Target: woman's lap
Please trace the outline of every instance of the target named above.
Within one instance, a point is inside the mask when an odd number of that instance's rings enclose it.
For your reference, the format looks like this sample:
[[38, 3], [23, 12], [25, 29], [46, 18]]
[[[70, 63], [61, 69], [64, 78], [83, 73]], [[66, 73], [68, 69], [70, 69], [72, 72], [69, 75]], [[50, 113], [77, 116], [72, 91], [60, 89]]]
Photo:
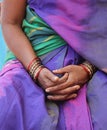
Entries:
[[[61, 103], [57, 103], [60, 105], [57, 105], [54, 103], [46, 100], [44, 92], [37, 84], [33, 82], [29, 75], [22, 65], [17, 61], [14, 62], [16, 63], [8, 64], [3, 68], [3, 69], [0, 74], [0, 109], [1, 113], [0, 114], [0, 124], [1, 130], [20, 130], [31, 130], [29, 129], [35, 130], [35, 128], [39, 130], [53, 130], [58, 129], [65, 130], [65, 126], [68, 130], [72, 128], [72, 130], [80, 130], [80, 128], [86, 130], [91, 130], [91, 125], [89, 113], [86, 101], [86, 92], [85, 87], [83, 87], [79, 94], [78, 98], [76, 100], [72, 100], [65, 102]], [[56, 69], [54, 66], [59, 67], [59, 63], [58, 66], [57, 65], [57, 58], [63, 55], [64, 57], [64, 52], [62, 49], [59, 54], [45, 63], [47, 67], [49, 67], [52, 71], [52, 69]], [[59, 62], [64, 65], [72, 63], [76, 57], [78, 61], [78, 56], [72, 53], [72, 56], [68, 55], [65, 52], [66, 59], [63, 63]], [[87, 121], [84, 123], [88, 125], [86, 125], [85, 126], [83, 121]], [[68, 49], [68, 53], [72, 50]], [[78, 116], [80, 117], [82, 118], [78, 118]]]
[[[3, 130], [28, 130], [36, 128], [36, 129], [41, 130], [44, 128], [44, 130], [47, 130], [51, 128], [49, 127], [55, 127], [55, 123], [54, 121], [58, 116], [58, 110], [57, 106], [53, 103], [53, 107], [51, 111], [53, 111], [54, 115], [55, 116], [51, 118], [48, 113], [47, 109], [48, 105], [46, 107], [45, 101], [45, 97], [43, 90], [36, 85], [21, 65], [20, 63], [17, 63], [17, 65], [15, 64], [11, 64], [3, 70], [2, 71], [0, 78], [0, 121], [0, 129]], [[48, 125], [45, 124], [48, 122]], [[42, 119], [42, 123], [41, 121]]]

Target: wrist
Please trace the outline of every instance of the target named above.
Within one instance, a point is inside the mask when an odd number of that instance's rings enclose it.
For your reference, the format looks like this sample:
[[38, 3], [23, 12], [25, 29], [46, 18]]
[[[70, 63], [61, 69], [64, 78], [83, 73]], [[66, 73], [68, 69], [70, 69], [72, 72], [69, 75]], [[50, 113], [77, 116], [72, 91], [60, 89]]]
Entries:
[[90, 80], [95, 72], [96, 72], [97, 68], [92, 64], [87, 61], [86, 61], [81, 64], [80, 65], [88, 75], [89, 77]]
[[36, 57], [33, 59], [32, 59], [27, 68], [28, 71], [31, 77], [35, 80], [37, 80], [39, 75], [41, 71], [44, 67], [41, 63], [41, 62], [40, 58]]

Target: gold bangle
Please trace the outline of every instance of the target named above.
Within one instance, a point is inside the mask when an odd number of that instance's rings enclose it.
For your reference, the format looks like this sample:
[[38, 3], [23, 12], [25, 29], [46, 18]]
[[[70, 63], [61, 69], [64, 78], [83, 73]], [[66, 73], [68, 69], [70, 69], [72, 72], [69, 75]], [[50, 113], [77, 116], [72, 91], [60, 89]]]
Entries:
[[89, 69], [90, 75], [90, 77], [91, 79], [93, 75], [96, 71], [97, 70], [95, 66], [87, 61], [83, 62], [82, 65], [85, 65], [83, 66], [87, 67], [88, 71]]

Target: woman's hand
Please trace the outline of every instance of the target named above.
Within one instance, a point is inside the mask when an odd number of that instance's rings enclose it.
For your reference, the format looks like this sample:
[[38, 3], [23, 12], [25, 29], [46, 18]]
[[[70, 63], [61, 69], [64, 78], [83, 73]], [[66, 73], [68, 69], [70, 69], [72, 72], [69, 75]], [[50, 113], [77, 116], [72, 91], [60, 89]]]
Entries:
[[58, 84], [52, 87], [47, 88], [46, 91], [49, 94], [48, 99], [53, 100], [67, 100], [73, 98], [75, 98], [77, 96], [77, 92], [83, 84], [85, 84], [89, 79], [89, 75], [87, 73], [81, 66], [77, 65], [71, 65], [67, 66], [58, 70], [54, 70], [53, 73], [56, 74], [63, 74], [68, 73], [68, 77], [66, 81], [61, 84]]
[[45, 90], [47, 88], [49, 88], [53, 86], [57, 86], [56, 85], [64, 83], [67, 79], [68, 78], [68, 74], [66, 74], [61, 78], [60, 78], [54, 74], [49, 70], [47, 68], [43, 68], [40, 73], [38, 77], [38, 81], [41, 87]]

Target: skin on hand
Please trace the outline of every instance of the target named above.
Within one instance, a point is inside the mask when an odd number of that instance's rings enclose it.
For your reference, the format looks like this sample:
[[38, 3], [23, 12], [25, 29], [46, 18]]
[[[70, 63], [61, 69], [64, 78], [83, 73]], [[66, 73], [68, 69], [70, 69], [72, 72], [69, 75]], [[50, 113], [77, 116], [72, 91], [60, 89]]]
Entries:
[[[68, 78], [68, 73], [65, 73], [62, 78], [60, 78], [55, 75], [49, 70], [47, 68], [43, 68], [38, 77], [38, 81], [41, 87], [45, 90], [47, 90], [47, 88], [51, 88], [53, 86], [60, 85], [64, 83]], [[74, 92], [78, 90], [80, 87], [81, 86], [78, 85], [71, 87], [64, 89], [66, 90], [61, 90], [57, 92], [54, 92], [54, 96], [50, 95], [47, 96], [48, 99], [53, 100], [60, 101], [67, 100], [72, 98], [72, 99], [76, 97], [78, 95], [75, 93], [71, 94], [70, 92], [68, 95], [68, 91], [73, 91], [71, 92], [75, 91]], [[67, 95], [66, 93], [67, 91]]]
[[77, 96], [77, 92], [81, 87], [83, 85], [89, 80], [89, 76], [88, 75], [81, 66], [77, 65], [69, 65], [67, 66], [62, 68], [58, 70], [54, 70], [53, 73], [56, 74], [61, 74], [68, 73], [68, 77], [66, 81], [60, 84], [58, 84], [54, 86], [50, 87], [46, 89], [46, 93], [47, 91], [49, 95], [47, 98], [51, 100], [67, 100], [71, 98], [75, 98]]
[[77, 97], [77, 93], [72, 93], [74, 94], [70, 94], [60, 95], [56, 95], [52, 96], [52, 95], [47, 96], [47, 97], [49, 100], [60, 101], [64, 101], [72, 99], [75, 99]]
[[50, 71], [49, 69], [45, 68], [43, 69], [42, 70], [39, 75], [38, 77], [38, 81], [41, 87], [45, 90], [48, 88], [50, 88], [50, 87], [58, 85], [63, 83], [67, 80], [68, 76], [67, 72], [62, 78], [60, 78]]

